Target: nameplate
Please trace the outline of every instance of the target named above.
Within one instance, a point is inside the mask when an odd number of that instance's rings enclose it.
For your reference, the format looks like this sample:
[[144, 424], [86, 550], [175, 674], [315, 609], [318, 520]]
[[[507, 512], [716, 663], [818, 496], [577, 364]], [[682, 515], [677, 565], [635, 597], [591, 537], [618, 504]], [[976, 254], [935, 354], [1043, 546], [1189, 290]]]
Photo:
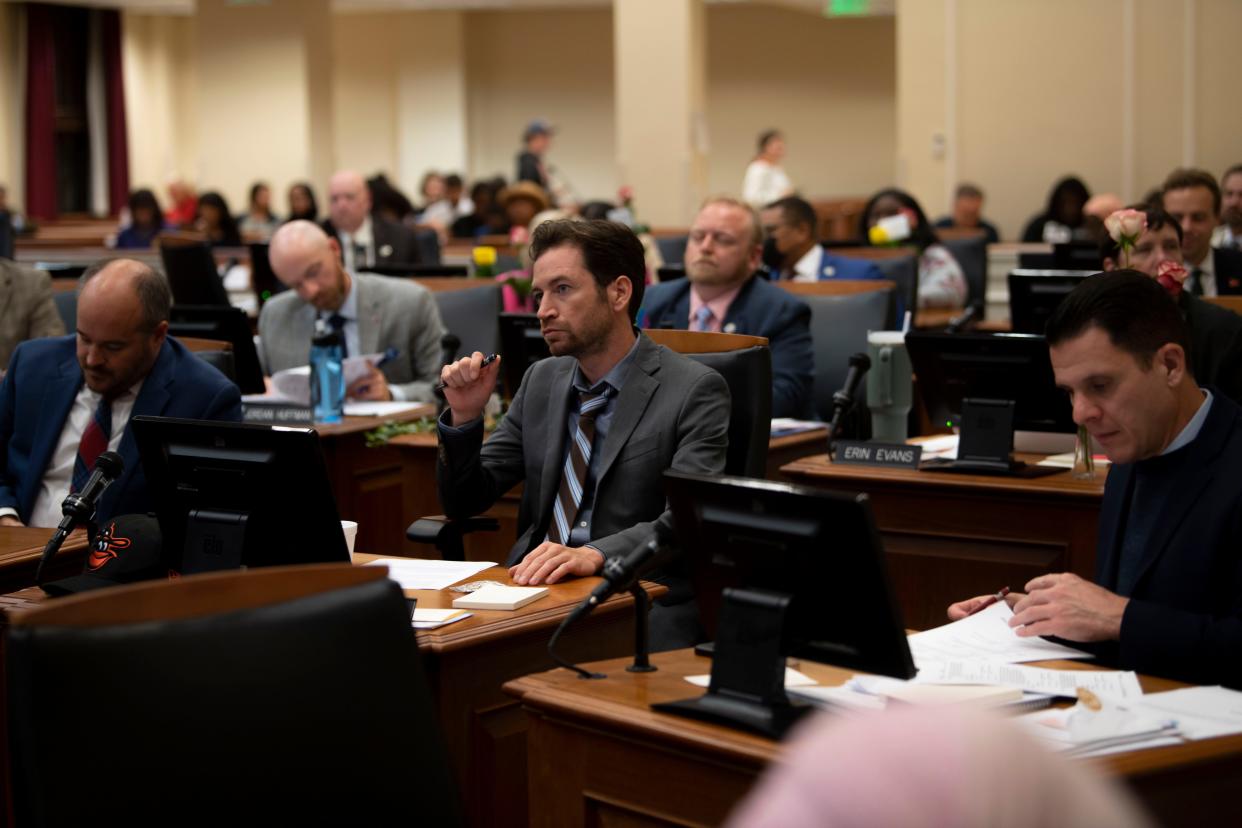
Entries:
[[313, 421], [313, 412], [310, 406], [285, 403], [267, 402], [242, 402], [243, 421], [250, 423], [277, 425], [311, 425]]
[[896, 467], [918, 469], [923, 447], [916, 445], [881, 443], [838, 440], [835, 444], [835, 454], [833, 459], [835, 463], [890, 467]]

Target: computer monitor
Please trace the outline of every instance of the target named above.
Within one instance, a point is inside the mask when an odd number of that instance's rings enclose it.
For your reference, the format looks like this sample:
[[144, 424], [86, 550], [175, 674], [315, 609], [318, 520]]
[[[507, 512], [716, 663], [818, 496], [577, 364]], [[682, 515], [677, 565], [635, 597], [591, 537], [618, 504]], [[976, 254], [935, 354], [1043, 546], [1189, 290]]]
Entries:
[[160, 247], [161, 259], [175, 303], [187, 305], [208, 305], [227, 306], [231, 304], [222, 280], [216, 268], [215, 260], [210, 247], [204, 243], [164, 244]]
[[463, 264], [457, 265], [411, 263], [390, 265], [378, 264], [363, 268], [360, 272], [364, 272], [393, 277], [469, 277], [469, 267]]
[[139, 416], [130, 420], [163, 541], [165, 562], [168, 571], [187, 574], [233, 568], [328, 562], [349, 562], [350, 558], [317, 435], [314, 429]]
[[238, 386], [243, 394], [261, 394], [265, 392], [264, 376], [259, 360], [249, 319], [244, 311], [237, 307], [212, 305], [175, 305], [171, 308], [169, 334], [179, 337], [190, 337], [226, 341], [231, 343]]
[[790, 702], [784, 692], [785, 658], [794, 657], [905, 679], [916, 674], [899, 608], [895, 601], [868, 496], [827, 491], [755, 479], [666, 471], [666, 489], [684, 565], [689, 568], [703, 625], [715, 642], [709, 694], [657, 707], [663, 711], [724, 722], [778, 737], [804, 710]]
[[274, 296], [288, 289], [276, 276], [270, 265], [269, 252], [270, 245], [266, 243], [254, 243], [249, 245], [251, 273], [251, 283], [260, 307]]
[[969, 333], [951, 334], [936, 332], [912, 331], [906, 335], [905, 342], [919, 390], [932, 423], [949, 427], [961, 426], [962, 399], [1010, 400], [1014, 402], [1014, 429], [1018, 431], [1072, 434], [1076, 431], [1068, 396], [1056, 386], [1045, 339], [1042, 335]]
[[1066, 296], [1094, 271], [1017, 269], [1011, 272], [1008, 277], [1011, 329], [1017, 333], [1043, 334], [1048, 320], [1057, 307]]
[[510, 399], [515, 395], [525, 373], [534, 363], [550, 355], [550, 350], [542, 335], [537, 315], [533, 313], [501, 313], [499, 317], [501, 354], [505, 396]]

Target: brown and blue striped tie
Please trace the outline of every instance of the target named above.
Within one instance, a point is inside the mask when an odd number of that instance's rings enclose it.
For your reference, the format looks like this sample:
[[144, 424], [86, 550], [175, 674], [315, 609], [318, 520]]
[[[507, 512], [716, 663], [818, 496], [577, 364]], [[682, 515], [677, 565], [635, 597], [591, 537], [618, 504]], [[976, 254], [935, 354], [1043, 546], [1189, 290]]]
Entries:
[[579, 414], [577, 426], [573, 431], [569, 449], [564, 463], [561, 480], [553, 511], [553, 519], [549, 526], [548, 540], [568, 546], [573, 521], [577, 518], [582, 499], [593, 448], [596, 418], [608, 401], [607, 386], [601, 393], [579, 392]]

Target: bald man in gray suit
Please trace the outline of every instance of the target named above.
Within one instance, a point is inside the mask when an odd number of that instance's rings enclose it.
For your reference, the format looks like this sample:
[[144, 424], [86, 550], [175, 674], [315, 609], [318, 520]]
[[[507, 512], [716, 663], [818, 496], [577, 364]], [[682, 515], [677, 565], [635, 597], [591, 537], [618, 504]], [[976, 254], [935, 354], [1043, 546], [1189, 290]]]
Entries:
[[295, 221], [282, 226], [272, 238], [269, 255], [273, 272], [290, 290], [274, 297], [264, 305], [259, 321], [260, 354], [267, 373], [306, 365], [317, 319], [322, 319], [341, 332], [349, 357], [375, 353], [393, 348], [399, 355], [352, 384], [346, 392], [351, 399], [432, 401], [441, 363], [441, 338], [445, 332], [432, 293], [414, 281], [350, 272], [341, 265], [338, 242], [310, 221]]

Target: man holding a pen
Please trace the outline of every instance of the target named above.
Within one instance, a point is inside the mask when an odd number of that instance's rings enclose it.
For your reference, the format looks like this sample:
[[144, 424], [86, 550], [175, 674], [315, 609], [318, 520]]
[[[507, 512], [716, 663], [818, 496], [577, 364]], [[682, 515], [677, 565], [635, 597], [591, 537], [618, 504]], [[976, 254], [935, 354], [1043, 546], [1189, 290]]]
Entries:
[[346, 357], [388, 352], [368, 374], [352, 383], [346, 392], [351, 399], [434, 401], [433, 386], [441, 361], [441, 339], [445, 333], [433, 295], [426, 288], [410, 280], [350, 272], [341, 264], [338, 243], [312, 222], [300, 220], [285, 224], [273, 235], [268, 253], [273, 272], [289, 290], [271, 298], [264, 306], [259, 317], [260, 356], [268, 374], [306, 364], [317, 318], [325, 319], [342, 334]]
[[[1025, 585], [1026, 593], [1005, 596], [1014, 611], [1010, 624], [1020, 636], [1055, 636], [1090, 650], [1121, 667], [1187, 681], [1242, 687], [1242, 409], [1222, 394], [1199, 386], [1192, 373], [1184, 324], [1176, 304], [1156, 281], [1131, 269], [1091, 276], [1066, 298], [1050, 319], [1046, 333], [1056, 381], [1070, 396], [1075, 422], [1084, 427], [1112, 461], [1101, 508], [1095, 583], [1069, 573], [1042, 574]], [[995, 596], [981, 596], [951, 605], [949, 619], [957, 620], [992, 602]]]

